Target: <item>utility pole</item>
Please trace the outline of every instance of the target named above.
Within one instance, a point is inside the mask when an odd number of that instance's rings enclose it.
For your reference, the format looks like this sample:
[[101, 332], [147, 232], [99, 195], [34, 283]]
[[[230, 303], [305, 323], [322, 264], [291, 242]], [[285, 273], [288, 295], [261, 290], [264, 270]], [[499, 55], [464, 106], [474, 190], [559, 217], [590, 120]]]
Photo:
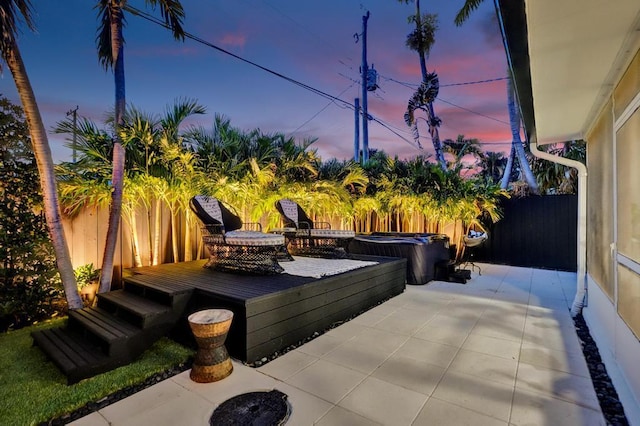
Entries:
[[355, 110], [355, 126], [354, 149], [354, 162], [358, 163], [360, 161], [359, 154], [359, 125], [360, 105], [359, 98], [355, 98], [354, 102]]
[[363, 16], [362, 21], [363, 25], [362, 40], [362, 61], [361, 70], [362, 92], [362, 100], [363, 118], [362, 123], [363, 145], [363, 153], [362, 158], [363, 164], [367, 162], [369, 158], [368, 135], [368, 117], [367, 84], [368, 76], [367, 53], [367, 22], [371, 13], [367, 11], [366, 15]]
[[72, 152], [72, 160], [74, 164], [76, 161], [76, 156], [77, 138], [76, 140], [77, 134], [77, 112], [80, 106], [76, 106], [76, 108], [72, 110], [70, 110], [66, 113], [67, 117], [71, 116], [72, 114], [73, 118], [73, 129]]

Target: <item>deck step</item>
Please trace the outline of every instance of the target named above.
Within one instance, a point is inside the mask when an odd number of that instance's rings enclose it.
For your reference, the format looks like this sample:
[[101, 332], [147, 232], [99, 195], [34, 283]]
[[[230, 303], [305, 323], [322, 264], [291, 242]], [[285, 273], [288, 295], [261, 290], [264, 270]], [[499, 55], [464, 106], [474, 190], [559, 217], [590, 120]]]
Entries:
[[127, 357], [111, 357], [104, 354], [99, 346], [92, 344], [80, 334], [68, 328], [53, 328], [37, 331], [32, 333], [35, 345], [39, 346], [62, 372], [67, 378], [69, 385], [81, 380], [110, 370], [126, 364], [132, 360]]
[[124, 279], [124, 287], [126, 291], [167, 306], [175, 307], [183, 307], [185, 299], [187, 302], [193, 292], [193, 287], [187, 285], [181, 286], [177, 286], [174, 279], [170, 277], [165, 278], [135, 274]]
[[[72, 311], [69, 312], [68, 328], [78, 333], [93, 342], [99, 345], [107, 355], [114, 356], [132, 351], [132, 346], [140, 345], [141, 329], [101, 308], [96, 307]], [[134, 348], [133, 352], [138, 352]]]
[[171, 321], [174, 315], [171, 307], [145, 298], [124, 290], [116, 290], [105, 293], [98, 294], [98, 307], [103, 309], [113, 314], [126, 321], [143, 329], [154, 327]]

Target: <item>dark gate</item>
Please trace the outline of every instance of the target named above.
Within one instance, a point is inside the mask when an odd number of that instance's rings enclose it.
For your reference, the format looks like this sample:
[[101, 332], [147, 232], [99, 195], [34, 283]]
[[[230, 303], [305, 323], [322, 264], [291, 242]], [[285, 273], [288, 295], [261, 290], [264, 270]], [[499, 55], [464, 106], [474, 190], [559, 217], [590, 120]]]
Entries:
[[525, 198], [502, 199], [503, 219], [494, 224], [488, 225], [489, 238], [475, 254], [476, 259], [490, 263], [571, 271], [577, 271], [577, 195], [555, 195], [551, 196], [533, 196]]

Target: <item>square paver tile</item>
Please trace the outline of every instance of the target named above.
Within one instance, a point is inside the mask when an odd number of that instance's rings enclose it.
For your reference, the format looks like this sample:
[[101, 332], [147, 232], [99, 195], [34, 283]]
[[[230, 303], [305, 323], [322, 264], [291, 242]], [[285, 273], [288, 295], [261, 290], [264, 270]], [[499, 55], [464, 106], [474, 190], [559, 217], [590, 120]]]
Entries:
[[518, 365], [517, 361], [500, 357], [462, 349], [457, 354], [450, 366], [448, 371], [454, 371], [463, 374], [477, 376], [484, 379], [499, 382], [513, 387], [515, 380]]
[[189, 391], [171, 380], [166, 380], [100, 410], [101, 415], [112, 425], [138, 425], [142, 424], [165, 425], [196, 425], [207, 424], [210, 417], [216, 405], [194, 392]]
[[373, 349], [371, 350], [377, 350], [389, 354], [394, 352], [408, 340], [409, 336], [399, 334], [373, 328], [369, 328], [353, 338], [348, 342], [351, 343], [366, 345]]
[[396, 353], [398, 355], [415, 359], [421, 361], [427, 362], [434, 365], [446, 368], [449, 366], [459, 349], [458, 347], [413, 337], [409, 339], [400, 347]]
[[281, 356], [258, 368], [257, 371], [280, 380], [285, 380], [305, 367], [318, 360], [318, 357], [307, 354], [297, 350], [293, 350]]
[[338, 405], [382, 424], [399, 426], [411, 424], [428, 398], [426, 395], [374, 378], [368, 377], [342, 400]]
[[515, 426], [542, 425], [585, 426], [604, 426], [606, 423], [600, 410], [595, 410], [545, 395], [527, 392], [521, 389], [516, 389], [513, 404], [511, 418], [511, 424]]
[[414, 337], [443, 344], [447, 344], [452, 346], [461, 347], [468, 335], [475, 325], [475, 320], [470, 320], [458, 319], [448, 315], [439, 314], [435, 317], [414, 334]]
[[94, 412], [68, 424], [74, 426], [110, 426], [109, 422], [98, 412]]
[[286, 423], [287, 426], [306, 426], [317, 421], [330, 411], [334, 405], [321, 398], [295, 387], [285, 383], [279, 383], [275, 388], [287, 395], [287, 401], [290, 407], [290, 415]]
[[321, 357], [323, 356], [337, 347], [345, 341], [344, 338], [333, 336], [335, 335], [324, 334], [312, 340], [297, 348], [298, 351], [317, 357]]
[[374, 328], [409, 336], [413, 334], [436, 315], [435, 313], [422, 312], [415, 310], [405, 309], [407, 310], [399, 310], [389, 315], [374, 325]]
[[349, 321], [337, 327], [332, 329], [326, 333], [326, 335], [347, 341], [360, 334], [369, 327], [358, 323], [353, 321]]
[[519, 343], [522, 339], [524, 324], [524, 318], [512, 321], [511, 321], [506, 318], [496, 315], [490, 318], [486, 317], [480, 318], [471, 332], [471, 334], [475, 334], [507, 340], [511, 340]]
[[589, 378], [590, 374], [583, 353], [575, 352], [567, 352], [530, 344], [525, 342], [522, 346], [520, 357], [520, 362], [530, 364], [549, 369], [562, 371], [572, 374]]
[[431, 394], [444, 374], [446, 369], [433, 364], [396, 354], [385, 361], [378, 369], [373, 372], [372, 377], [427, 395]]
[[373, 326], [390, 314], [389, 312], [374, 312], [372, 309], [352, 319], [350, 322], [367, 326]]
[[321, 420], [315, 424], [318, 426], [374, 426], [381, 425], [381, 424], [358, 414], [338, 406], [334, 406]]
[[578, 404], [595, 409], [599, 409], [599, 403], [590, 378], [578, 376], [525, 363], [519, 365], [516, 383], [516, 389], [526, 391], [552, 396], [570, 402]]
[[256, 391], [272, 390], [279, 382], [275, 379], [259, 372], [255, 369], [234, 361], [233, 363], [234, 369], [231, 375], [219, 381], [210, 383], [197, 383], [192, 381], [189, 377], [189, 371], [186, 371], [169, 379], [190, 391], [200, 395], [217, 406], [218, 405], [228, 399], [239, 394]]
[[530, 325], [525, 328], [524, 333], [522, 338], [523, 342], [537, 346], [547, 347], [552, 349], [577, 353], [582, 353], [582, 349], [575, 328], [571, 329], [566, 327], [541, 327]]
[[471, 333], [464, 343], [462, 349], [481, 353], [507, 359], [512, 360], [518, 360], [520, 352], [520, 343], [516, 341], [503, 339]]
[[373, 348], [368, 345], [351, 340], [341, 345], [323, 357], [323, 359], [363, 373], [368, 375], [381, 365], [393, 352], [389, 349], [383, 350], [384, 349]]
[[510, 414], [512, 397], [514, 390], [513, 386], [494, 381], [490, 381], [477, 376], [459, 373], [449, 370], [445, 374], [431, 396], [463, 407], [507, 422]]
[[507, 422], [491, 417], [485, 415], [451, 403], [431, 397], [427, 402], [412, 425], [413, 426], [429, 426], [436, 425], [459, 426], [507, 426]]
[[305, 368], [288, 379], [286, 383], [308, 392], [334, 404], [338, 402], [361, 382], [365, 379], [366, 375], [360, 372], [321, 359]]

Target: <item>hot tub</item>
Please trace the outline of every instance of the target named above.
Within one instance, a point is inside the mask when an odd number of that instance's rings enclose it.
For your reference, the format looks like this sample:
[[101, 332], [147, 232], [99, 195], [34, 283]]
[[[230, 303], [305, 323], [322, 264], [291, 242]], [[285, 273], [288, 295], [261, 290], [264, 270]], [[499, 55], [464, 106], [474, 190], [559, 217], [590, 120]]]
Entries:
[[349, 245], [349, 253], [394, 257], [402, 257], [407, 259], [407, 284], [425, 284], [434, 279], [438, 262], [449, 260], [449, 238], [444, 234], [388, 233], [379, 232], [368, 235], [356, 236]]

